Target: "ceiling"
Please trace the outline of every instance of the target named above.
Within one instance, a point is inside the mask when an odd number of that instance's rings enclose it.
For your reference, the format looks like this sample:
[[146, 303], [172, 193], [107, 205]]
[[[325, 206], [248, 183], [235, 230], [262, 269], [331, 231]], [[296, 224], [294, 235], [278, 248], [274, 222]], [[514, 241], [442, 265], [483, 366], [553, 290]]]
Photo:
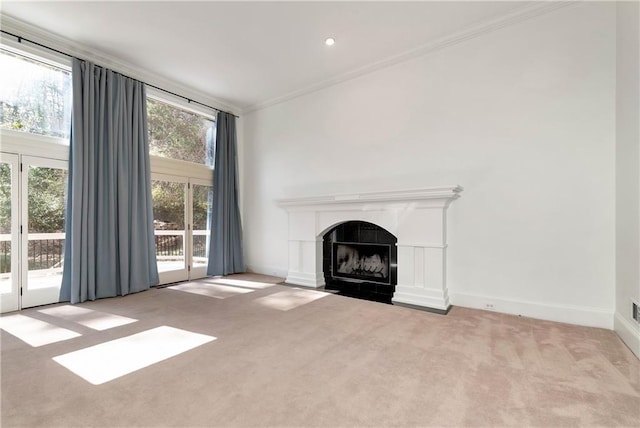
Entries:
[[[137, 2], [93, 1], [89, 2], [67, 1], [12, 1], [2, 0], [2, 14], [32, 25], [124, 63], [181, 84], [242, 111], [248, 111], [375, 68], [450, 36], [527, 8], [533, 3], [513, 1], [375, 2], [221, 2], [149, 1]], [[323, 44], [326, 37], [334, 37], [337, 43], [330, 47]]]

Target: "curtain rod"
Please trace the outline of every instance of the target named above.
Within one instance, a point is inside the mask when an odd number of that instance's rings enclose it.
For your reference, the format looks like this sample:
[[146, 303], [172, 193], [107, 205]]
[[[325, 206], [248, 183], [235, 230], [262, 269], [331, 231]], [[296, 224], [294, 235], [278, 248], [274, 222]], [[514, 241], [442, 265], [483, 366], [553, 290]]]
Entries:
[[[186, 100], [188, 104], [197, 104], [215, 111], [230, 114], [239, 119], [237, 115], [208, 105], [173, 92], [128, 76], [120, 73], [123, 76], [142, 83], [147, 86], [185, 100]], [[68, 57], [76, 59], [85, 62], [86, 60], [56, 49], [34, 41], [12, 33], [4, 30], [0, 30], [1, 32], [17, 39], [18, 43], [22, 43], [24, 41], [37, 46]], [[106, 68], [101, 66], [95, 65], [101, 68]]]

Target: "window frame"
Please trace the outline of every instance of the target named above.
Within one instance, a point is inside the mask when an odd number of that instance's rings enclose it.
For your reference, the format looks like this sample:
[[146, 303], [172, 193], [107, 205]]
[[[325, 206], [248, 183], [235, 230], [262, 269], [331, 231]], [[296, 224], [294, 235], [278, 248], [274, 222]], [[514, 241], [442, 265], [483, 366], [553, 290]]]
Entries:
[[[0, 129], [1, 151], [8, 153], [17, 153], [35, 156], [45, 156], [55, 159], [68, 160], [70, 139], [49, 136], [2, 128]], [[0, 47], [10, 52], [72, 73], [72, 58], [68, 56], [25, 43], [20, 42], [12, 37], [0, 34]], [[150, 161], [151, 173], [156, 173], [174, 175], [213, 182], [212, 166], [186, 161], [173, 159], [150, 155]], [[190, 103], [183, 98], [146, 85], [146, 97], [201, 116], [216, 122], [216, 114], [206, 107], [194, 103]]]
[[[21, 43], [2, 34], [0, 37], [0, 50], [5, 50], [16, 55], [25, 57], [31, 60], [66, 71], [71, 75], [72, 71], [72, 61], [70, 57], [37, 47]], [[19, 134], [25, 134], [36, 138], [28, 138], [24, 141], [32, 146], [39, 140], [41, 144], [63, 144], [67, 146], [67, 151], [68, 152], [69, 140], [68, 138], [55, 137], [47, 135], [36, 134], [4, 128], [0, 128], [0, 137], [2, 140], [2, 150], [6, 152], [5, 148], [10, 145], [5, 143], [5, 139], [9, 139], [17, 138]], [[28, 154], [37, 156], [42, 154], [43, 146], [38, 153], [29, 152]], [[11, 153], [16, 153], [16, 149], [12, 149]], [[67, 153], [63, 159], [69, 159]], [[63, 158], [55, 157], [59, 159]]]
[[[187, 161], [163, 157], [154, 155], [150, 155], [151, 173], [154, 173], [193, 178], [195, 179], [213, 181], [213, 166]], [[216, 116], [203, 107], [188, 103], [183, 99], [175, 97], [153, 88], [147, 86], [147, 97], [155, 101], [167, 104], [176, 108], [190, 112], [204, 117], [216, 123]]]
[[16, 40], [12, 37], [8, 37], [3, 34], [0, 37], [0, 47], [15, 54], [26, 57], [39, 62], [68, 71], [70, 74], [72, 71], [72, 60], [70, 56], [65, 55], [46, 49], [41, 48], [37, 46], [33, 46], [28, 43], [24, 44]]

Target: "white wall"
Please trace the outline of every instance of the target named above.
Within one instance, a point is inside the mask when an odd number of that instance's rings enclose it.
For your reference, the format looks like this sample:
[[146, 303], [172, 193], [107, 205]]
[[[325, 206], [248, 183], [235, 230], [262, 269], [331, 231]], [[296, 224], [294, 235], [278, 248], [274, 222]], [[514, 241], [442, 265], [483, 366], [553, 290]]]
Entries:
[[631, 317], [631, 298], [640, 303], [640, 141], [640, 4], [636, 2], [619, 2], [617, 6], [617, 50], [616, 157], [616, 305], [615, 330], [634, 352], [640, 357], [640, 327]]
[[244, 156], [243, 161], [245, 252], [249, 268], [262, 273], [285, 275], [287, 268], [287, 214], [274, 203], [276, 198], [460, 184], [465, 188], [461, 198], [452, 204], [449, 214], [448, 282], [453, 304], [482, 308], [489, 302], [499, 311], [609, 328], [613, 327], [615, 267], [615, 4], [587, 3], [565, 8], [432, 53], [244, 116]]

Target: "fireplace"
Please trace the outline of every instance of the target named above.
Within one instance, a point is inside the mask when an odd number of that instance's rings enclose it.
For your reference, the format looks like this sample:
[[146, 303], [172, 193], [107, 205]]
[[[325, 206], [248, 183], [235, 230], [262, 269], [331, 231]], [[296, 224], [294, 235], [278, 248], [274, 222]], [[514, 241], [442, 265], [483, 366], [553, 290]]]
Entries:
[[397, 240], [393, 234], [374, 224], [361, 221], [350, 221], [339, 224], [323, 235], [323, 268], [325, 284], [325, 289], [334, 290], [341, 294], [371, 300], [387, 303], [391, 303], [397, 280], [396, 264], [397, 254]]
[[350, 279], [358, 281], [367, 281], [390, 285], [390, 246], [364, 243], [332, 243], [332, 255], [331, 274], [334, 279], [340, 279], [345, 280]]
[[[329, 282], [325, 274], [333, 266], [326, 259], [325, 254], [333, 255], [333, 246], [325, 253], [325, 235], [342, 224], [352, 221], [374, 224], [396, 237], [395, 244], [364, 241], [364, 244], [389, 244], [390, 256], [394, 248], [396, 253], [396, 274], [395, 289], [391, 292], [393, 303], [412, 305], [446, 311], [450, 305], [446, 280], [447, 260], [447, 243], [446, 226], [447, 210], [452, 201], [458, 199], [463, 189], [459, 186], [442, 187], [366, 193], [288, 198], [276, 202], [288, 212], [289, 222], [288, 233], [289, 255], [287, 283], [310, 287], [323, 287]], [[360, 278], [337, 277], [343, 284], [358, 284], [363, 281], [378, 287], [391, 287], [393, 283], [394, 264], [391, 257], [389, 262], [391, 285]], [[348, 245], [357, 241], [345, 238], [336, 240], [337, 243]], [[358, 253], [365, 247], [356, 247]], [[372, 259], [367, 268], [371, 269]]]

